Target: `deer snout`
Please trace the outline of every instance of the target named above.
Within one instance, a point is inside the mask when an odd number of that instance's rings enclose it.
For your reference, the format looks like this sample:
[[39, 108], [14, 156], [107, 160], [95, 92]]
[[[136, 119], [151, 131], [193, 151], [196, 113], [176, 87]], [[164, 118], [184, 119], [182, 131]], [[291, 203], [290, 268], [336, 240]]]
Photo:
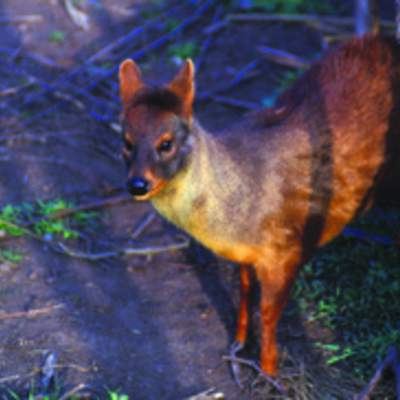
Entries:
[[145, 195], [149, 192], [150, 188], [151, 185], [149, 181], [144, 178], [140, 177], [133, 177], [129, 178], [126, 184], [128, 190], [131, 195], [136, 196], [141, 196]]

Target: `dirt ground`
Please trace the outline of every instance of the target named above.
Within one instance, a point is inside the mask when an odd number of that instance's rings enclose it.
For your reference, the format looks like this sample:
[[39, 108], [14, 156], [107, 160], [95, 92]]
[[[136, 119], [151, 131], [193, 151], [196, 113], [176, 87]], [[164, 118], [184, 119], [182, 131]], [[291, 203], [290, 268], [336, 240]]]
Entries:
[[[102, 398], [106, 388], [128, 394], [131, 399], [183, 399], [214, 387], [230, 400], [262, 397], [238, 389], [222, 356], [227, 354], [233, 338], [238, 297], [238, 274], [236, 268], [224, 260], [217, 259], [194, 243], [184, 251], [148, 257], [123, 257], [91, 262], [56, 253], [45, 243], [22, 238], [0, 243], [23, 251], [23, 260], [16, 265], [0, 264], [0, 393], [6, 398], [6, 391], [11, 388], [22, 395], [39, 377], [38, 371], [49, 353], [57, 354], [57, 378], [63, 392], [83, 383]], [[82, 203], [105, 197], [110, 188], [121, 187], [126, 179], [120, 155], [120, 137], [108, 127], [98, 123], [81, 112], [62, 106], [34, 123], [12, 140], [4, 140], [8, 128], [2, 127], [2, 154], [0, 184], [1, 205], [62, 197]], [[41, 22], [0, 24], [0, 47], [14, 49], [30, 55], [34, 74], [50, 74], [55, 68], [60, 74], [76, 66], [97, 46], [117, 38], [138, 22], [139, 11], [147, 2], [131, 0], [89, 2], [94, 11], [90, 30], [85, 32], [77, 28], [59, 2], [50, 0], [0, 0], [0, 15], [12, 17], [29, 14], [42, 15]], [[238, 70], [254, 60], [260, 62], [254, 72], [258, 76], [243, 83], [227, 94], [232, 98], [260, 104], [260, 99], [268, 96], [279, 83], [281, 68], [261, 57], [256, 47], [263, 45], [282, 48], [308, 59], [316, 58], [321, 49], [320, 32], [302, 26], [273, 23], [267, 26], [263, 24], [236, 24], [214, 36], [198, 74], [198, 90], [203, 93], [232, 78]], [[113, 248], [171, 243], [177, 240], [178, 232], [158, 217], [138, 240], [131, 239], [134, 228], [151, 209], [150, 205], [130, 202], [104, 210], [95, 225], [86, 227], [80, 245], [92, 251]], [[281, 345], [291, 356], [285, 360], [296, 359], [296, 368], [305, 363], [317, 369], [320, 356], [309, 343], [326, 332], [315, 332], [304, 325], [290, 306], [280, 328]], [[196, 104], [198, 118], [207, 128], [217, 128], [234, 121], [244, 112], [209, 98]], [[171, 78], [174, 68], [164, 47], [146, 57], [146, 76], [156, 81]], [[207, 15], [185, 33], [191, 38], [204, 41], [204, 28], [211, 24], [212, 15]], [[56, 29], [66, 33], [62, 43], [49, 39]], [[257, 345], [254, 339], [246, 356], [256, 357]], [[46, 309], [43, 314], [28, 314], [31, 310]], [[1, 90], [7, 87], [7, 82], [0, 77]], [[20, 317], [9, 314], [15, 312], [29, 312]], [[8, 116], [0, 115], [0, 125]]]

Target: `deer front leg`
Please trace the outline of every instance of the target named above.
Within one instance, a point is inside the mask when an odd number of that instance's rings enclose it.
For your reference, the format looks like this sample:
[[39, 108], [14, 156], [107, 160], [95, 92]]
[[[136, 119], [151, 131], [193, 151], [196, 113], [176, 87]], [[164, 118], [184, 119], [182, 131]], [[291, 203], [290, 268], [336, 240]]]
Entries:
[[238, 315], [237, 324], [236, 335], [235, 339], [237, 344], [240, 348], [244, 347], [247, 337], [249, 326], [249, 298], [251, 287], [251, 277], [250, 266], [246, 265], [240, 265], [240, 299]]
[[277, 326], [283, 310], [288, 300], [290, 290], [298, 269], [301, 263], [301, 258], [296, 251], [289, 255], [288, 254], [272, 259], [269, 257], [268, 264], [258, 265], [256, 269], [258, 278], [261, 286], [261, 302], [260, 306], [261, 316], [261, 354], [260, 361], [262, 370], [270, 376], [277, 376], [278, 352], [276, 336]]
[[251, 275], [250, 266], [246, 265], [240, 265], [240, 297], [235, 340], [230, 349], [231, 365], [231, 370], [234, 378], [239, 387], [242, 387], [239, 375], [240, 375], [240, 365], [234, 361], [238, 352], [244, 348], [248, 333], [249, 327], [249, 299], [251, 288]]

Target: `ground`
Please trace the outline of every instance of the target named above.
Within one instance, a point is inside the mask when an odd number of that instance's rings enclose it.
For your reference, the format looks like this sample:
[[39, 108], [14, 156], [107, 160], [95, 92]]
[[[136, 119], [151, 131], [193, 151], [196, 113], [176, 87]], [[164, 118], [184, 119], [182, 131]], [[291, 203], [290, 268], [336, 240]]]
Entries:
[[[262, 398], [255, 383], [250, 390], [241, 391], [233, 381], [228, 364], [223, 360], [233, 339], [238, 295], [238, 270], [228, 262], [216, 258], [193, 242], [185, 251], [167, 252], [153, 256], [121, 256], [94, 262], [55, 252], [52, 243], [23, 236], [19, 238], [0, 238], [2, 247], [22, 252], [23, 258], [19, 263], [1, 262], [0, 267], [0, 392], [6, 399], [12, 389], [22, 397], [43, 379], [39, 372], [49, 354], [56, 354], [56, 382], [62, 394], [80, 384], [88, 385], [86, 391], [104, 398], [106, 389], [128, 394], [131, 399], [183, 399], [212, 388], [224, 393], [226, 399]], [[61, 198], [81, 204], [120, 195], [125, 179], [124, 167], [120, 156], [120, 137], [108, 124], [96, 122], [89, 114], [90, 104], [78, 111], [70, 101], [41, 116], [40, 104], [34, 103], [28, 111], [18, 108], [30, 93], [23, 92], [10, 95], [13, 109], [5, 107], [0, 118], [1, 138], [1, 173], [0, 182], [1, 206]], [[0, 44], [3, 67], [15, 64], [15, 72], [0, 76], [1, 91], [21, 84], [20, 67], [41, 79], [62, 76], [75, 69], [95, 51], [140, 25], [160, 7], [144, 1], [89, 1], [88, 9], [92, 19], [90, 31], [80, 30], [68, 16], [61, 2], [45, 0], [10, 1], [0, 0], [0, 16], [40, 15], [40, 21], [0, 23]], [[288, 69], [267, 61], [258, 50], [261, 45], [283, 48], [308, 60], [317, 58], [322, 50], [321, 33], [304, 25], [275, 23], [234, 24], [227, 29], [216, 30], [205, 50], [197, 78], [199, 99], [195, 106], [198, 118], [208, 129], [216, 129], [234, 121], [246, 111], [226, 104], [241, 101], [249, 105], [268, 103], [277, 89], [291, 79]], [[179, 239], [179, 232], [157, 217], [138, 239], [131, 238], [135, 227], [152, 210], [150, 205], [125, 201], [112, 207], [100, 209], [99, 217], [83, 227], [80, 240], [66, 241], [70, 247], [90, 252], [173, 243]], [[306, 385], [309, 374], [319, 375], [320, 390], [309, 389], [301, 398], [321, 398], [325, 381], [334, 379], [334, 374], [325, 373], [319, 351], [310, 343], [331, 333], [305, 325], [293, 299], [281, 324], [279, 336], [287, 369]], [[139, 60], [149, 80], [158, 82], [170, 79], [177, 67], [171, 60], [171, 45], [167, 43]], [[192, 40], [200, 48], [209, 37], [205, 30], [222, 17], [214, 7], [173, 39], [179, 41]], [[248, 78], [232, 89], [213, 94], [214, 89], [224, 88], [240, 70], [254, 63]], [[348, 391], [329, 389], [329, 398], [346, 398], [360, 387], [351, 381]], [[60, 98], [45, 95], [38, 99], [51, 108]], [[257, 341], [254, 337], [247, 356], [256, 357]], [[139, 38], [144, 45], [155, 33], [150, 31], [149, 37]], [[23, 118], [33, 121], [25, 125]]]

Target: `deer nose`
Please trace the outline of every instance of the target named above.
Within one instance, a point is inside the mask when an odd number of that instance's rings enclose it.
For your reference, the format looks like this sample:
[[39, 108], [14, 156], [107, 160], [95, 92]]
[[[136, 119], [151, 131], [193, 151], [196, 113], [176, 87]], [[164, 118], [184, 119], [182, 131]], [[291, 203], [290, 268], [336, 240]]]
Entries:
[[139, 177], [133, 177], [127, 180], [127, 188], [130, 194], [134, 196], [138, 196], [147, 194], [149, 190], [150, 185], [148, 181], [146, 179]]

